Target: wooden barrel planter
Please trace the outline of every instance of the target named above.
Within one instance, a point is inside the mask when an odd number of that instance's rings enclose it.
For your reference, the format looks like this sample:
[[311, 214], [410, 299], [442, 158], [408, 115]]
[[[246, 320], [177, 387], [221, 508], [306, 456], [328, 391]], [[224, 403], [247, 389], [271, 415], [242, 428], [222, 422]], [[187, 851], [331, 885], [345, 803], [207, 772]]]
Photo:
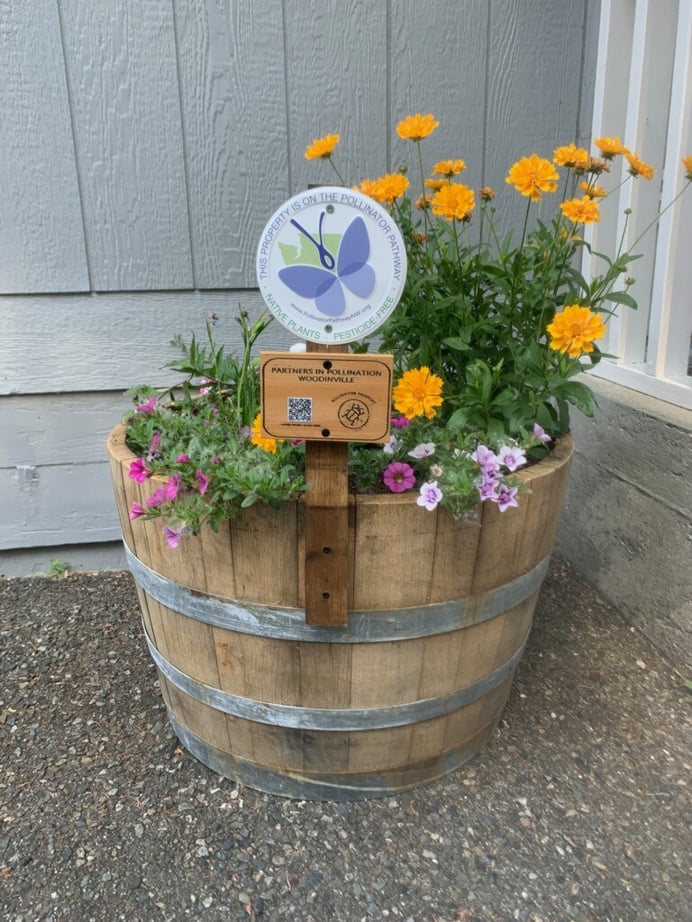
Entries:
[[126, 447], [123, 425], [111, 432], [108, 446], [127, 559], [138, 588], [147, 644], [157, 667], [170, 721], [182, 744], [202, 762], [220, 774], [265, 792], [306, 799], [351, 800], [381, 796], [435, 779], [457, 768], [479, 751], [498, 722], [529, 633], [536, 601], [552, 548], [573, 449], [570, 437], [561, 440], [548, 459], [520, 473], [531, 492], [520, 497], [520, 506], [501, 513], [493, 503], [482, 504], [477, 523], [456, 520], [443, 508], [430, 513], [416, 505], [416, 494], [354, 496], [350, 508], [349, 625], [343, 629], [305, 625], [303, 561], [304, 505], [290, 502], [277, 511], [258, 504], [238, 514], [216, 533], [208, 529], [171, 550], [161, 532], [161, 522], [129, 522], [130, 503], [142, 503], [162, 481], [138, 484], [127, 475], [134, 456]]

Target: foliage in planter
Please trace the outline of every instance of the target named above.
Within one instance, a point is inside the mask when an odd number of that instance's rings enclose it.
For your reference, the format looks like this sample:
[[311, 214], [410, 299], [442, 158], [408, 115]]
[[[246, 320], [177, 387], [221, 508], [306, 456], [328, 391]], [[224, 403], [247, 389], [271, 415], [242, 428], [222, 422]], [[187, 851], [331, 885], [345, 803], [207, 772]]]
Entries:
[[[406, 240], [409, 269], [401, 302], [382, 330], [381, 351], [393, 351], [396, 360], [392, 437], [385, 447], [352, 443], [349, 450], [349, 473], [353, 489], [365, 492], [419, 490], [419, 505], [432, 510], [441, 502], [455, 515], [466, 514], [481, 501], [496, 502], [501, 510], [517, 505], [519, 488], [512, 474], [524, 464], [546, 455], [552, 440], [568, 431], [570, 405], [590, 416], [594, 411], [591, 391], [575, 377], [602, 357], [597, 345], [615, 305], [636, 307], [629, 290], [633, 280], [624, 275], [635, 255], [622, 249], [611, 258], [598, 253], [604, 272], [589, 281], [579, 273], [575, 257], [584, 243], [579, 234], [581, 225], [599, 220], [600, 203], [608, 194], [598, 183], [615, 156], [627, 157], [630, 179], [650, 179], [654, 171], [616, 139], [598, 138], [599, 158], [572, 144], [556, 149], [552, 161], [530, 154], [512, 166], [505, 181], [528, 200], [518, 245], [496, 234], [493, 189], [480, 189], [477, 228], [471, 223], [476, 207], [476, 193], [455, 179], [466, 167], [461, 159], [438, 162], [427, 179], [420, 142], [438, 127], [432, 115], [406, 117], [397, 127], [399, 135], [415, 143], [421, 194], [414, 201], [407, 170], [362, 182], [360, 190], [391, 210]], [[261, 437], [257, 370], [251, 349], [272, 318], [265, 313], [253, 322], [242, 311], [239, 319], [245, 348], [240, 356], [227, 355], [214, 341], [212, 317], [207, 323], [208, 343], [183, 345], [184, 357], [171, 365], [185, 377], [178, 386], [161, 392], [144, 386], [131, 389], [137, 410], [128, 419], [128, 445], [137, 456], [129, 475], [142, 483], [155, 473], [169, 478], [143, 505], [132, 505], [131, 518], [163, 516], [168, 544], [176, 547], [182, 534], [198, 531], [205, 521], [212, 525], [259, 500], [275, 506], [309, 488], [304, 479], [304, 445]], [[562, 201], [550, 221], [532, 220], [531, 210], [562, 183]], [[332, 155], [340, 137], [333, 134], [309, 144], [305, 157], [327, 159], [334, 166]], [[692, 157], [685, 157], [686, 188], [692, 178]]]

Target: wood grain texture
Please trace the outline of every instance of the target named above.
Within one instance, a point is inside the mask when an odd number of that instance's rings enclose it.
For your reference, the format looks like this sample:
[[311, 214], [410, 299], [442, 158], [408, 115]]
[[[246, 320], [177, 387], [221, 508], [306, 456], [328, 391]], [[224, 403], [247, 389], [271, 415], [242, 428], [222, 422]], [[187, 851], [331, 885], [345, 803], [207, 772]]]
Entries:
[[256, 287], [255, 249], [266, 221], [289, 193], [287, 156], [282, 15], [280, 0], [265, 0], [260, 10], [251, 0], [174, 0], [177, 33], [195, 286], [201, 288]]
[[74, 147], [57, 6], [56, 2], [42, 3], [39, 15], [34, 3], [3, 2], [0, 6], [0, 111], [2, 115], [0, 144], [0, 293], [87, 291], [89, 286]]
[[[255, 318], [265, 307], [257, 292], [230, 291], [226, 292], [162, 292], [48, 296], [0, 297], [0, 327], [3, 331], [2, 358], [0, 365], [0, 395], [119, 390], [143, 383], [159, 386], [176, 383], [181, 376], [163, 367], [166, 363], [180, 357], [181, 353], [172, 341], [177, 332], [188, 342], [192, 333], [206, 341], [205, 319], [213, 312], [219, 319], [215, 327], [215, 338], [230, 350], [240, 348], [240, 329], [236, 319], [240, 304]], [[283, 348], [295, 340], [283, 327], [274, 322], [263, 338], [261, 345], [266, 348]], [[31, 361], [31, 375], [27, 369], [27, 361]]]
[[116, 4], [60, 0], [65, 59], [67, 68], [92, 289], [96, 291], [193, 288], [193, 283], [173, 14], [171, 0], [120, 0]]

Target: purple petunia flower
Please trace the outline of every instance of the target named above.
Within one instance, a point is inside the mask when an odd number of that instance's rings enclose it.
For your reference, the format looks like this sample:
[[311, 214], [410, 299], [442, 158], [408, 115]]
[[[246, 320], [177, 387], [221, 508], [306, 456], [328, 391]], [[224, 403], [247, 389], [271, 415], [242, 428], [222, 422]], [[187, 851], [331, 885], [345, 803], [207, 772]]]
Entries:
[[420, 489], [420, 494], [417, 500], [417, 504], [429, 511], [433, 511], [443, 498], [443, 494], [438, 486], [437, 481], [423, 483]]
[[498, 454], [498, 459], [499, 463], [507, 468], [511, 473], [526, 463], [526, 456], [524, 450], [517, 446], [512, 446], [502, 445]]
[[139, 483], [142, 483], [151, 475], [152, 471], [147, 465], [144, 459], [139, 458], [130, 463], [129, 472], [129, 477]]
[[146, 509], [138, 503], [134, 502], [131, 505], [129, 512], [129, 519], [134, 520], [146, 514]]
[[532, 434], [534, 438], [544, 443], [549, 443], [551, 440], [551, 436], [547, 434], [543, 428], [537, 423], [534, 423]]
[[202, 471], [198, 469], [195, 473], [195, 477], [197, 478], [199, 486], [198, 485], [199, 493], [203, 496], [206, 492], [210, 483], [210, 477], [208, 476]]
[[181, 537], [181, 533], [167, 525], [163, 530], [164, 536], [169, 547], [173, 548], [177, 548], [179, 545]]
[[490, 474], [494, 473], [497, 469], [498, 465], [498, 459], [495, 453], [485, 445], [479, 444], [476, 449], [476, 451], [471, 454], [471, 458], [477, 463], [483, 472]]
[[509, 487], [505, 484], [501, 484], [498, 489], [497, 496], [496, 498], [491, 497], [498, 505], [501, 512], [505, 511], [508, 507], [518, 507], [518, 502], [516, 499], [516, 495], [518, 491], [518, 487]]
[[393, 462], [383, 471], [383, 482], [391, 491], [396, 493], [403, 492], [415, 485], [415, 474], [412, 468], [407, 464], [403, 462]]
[[143, 414], [147, 414], [151, 415], [156, 413], [156, 406], [157, 400], [156, 396], [152, 395], [142, 404], [135, 408], [135, 412]]

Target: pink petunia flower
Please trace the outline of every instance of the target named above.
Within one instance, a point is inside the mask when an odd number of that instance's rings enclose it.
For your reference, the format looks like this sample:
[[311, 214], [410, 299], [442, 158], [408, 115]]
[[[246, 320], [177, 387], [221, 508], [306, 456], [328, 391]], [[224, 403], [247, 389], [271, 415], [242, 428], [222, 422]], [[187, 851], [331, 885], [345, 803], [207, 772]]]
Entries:
[[398, 417], [392, 417], [390, 421], [392, 426], [396, 428], [403, 428], [407, 427], [410, 423], [409, 419], [405, 417], [400, 416]]
[[134, 502], [131, 505], [129, 512], [129, 519], [134, 520], [146, 514], [146, 509], [138, 503]]
[[157, 400], [156, 396], [152, 395], [142, 404], [135, 408], [135, 412], [143, 414], [147, 414], [151, 415], [156, 413], [156, 406]]
[[508, 507], [518, 507], [518, 502], [516, 496], [518, 489], [517, 487], [509, 487], [505, 484], [501, 484], [498, 489], [497, 496], [496, 498], [491, 497], [498, 505], [501, 512], [505, 511]]
[[187, 463], [191, 460], [190, 459], [189, 455], [188, 455], [184, 453], [178, 455], [176, 459], [176, 463]]
[[417, 500], [417, 504], [429, 511], [433, 511], [443, 498], [443, 494], [438, 486], [437, 481], [423, 483], [420, 489], [420, 494]]
[[181, 537], [181, 533], [167, 525], [163, 530], [164, 536], [169, 547], [173, 548], [177, 548], [179, 545]]
[[199, 486], [198, 487], [200, 495], [204, 495], [207, 491], [208, 487], [210, 483], [210, 477], [208, 476], [202, 471], [198, 469], [195, 473], [195, 477], [197, 478]]
[[171, 476], [165, 486], [156, 490], [146, 501], [147, 507], [154, 508], [159, 506], [166, 502], [173, 502], [177, 497], [179, 492], [181, 480], [180, 475], [176, 474]]
[[549, 443], [551, 440], [551, 436], [547, 434], [543, 428], [536, 422], [533, 427], [532, 432], [533, 437], [544, 443]]
[[398, 493], [403, 492], [415, 485], [416, 478], [413, 469], [407, 464], [403, 462], [393, 462], [383, 471], [383, 481], [388, 488], [393, 492]]
[[129, 477], [139, 483], [143, 483], [151, 474], [152, 472], [143, 459], [139, 458], [130, 463], [129, 472]]
[[524, 450], [517, 446], [512, 446], [502, 445], [498, 454], [498, 459], [499, 463], [507, 468], [511, 473], [526, 463], [526, 456]]
[[429, 442], [427, 443], [421, 443], [408, 452], [408, 455], [416, 459], [422, 459], [431, 456], [435, 451], [435, 443]]
[[478, 444], [476, 451], [471, 454], [471, 458], [477, 463], [483, 472], [489, 473], [493, 473], [497, 470], [498, 464], [498, 460], [496, 455], [493, 451], [483, 444]]

